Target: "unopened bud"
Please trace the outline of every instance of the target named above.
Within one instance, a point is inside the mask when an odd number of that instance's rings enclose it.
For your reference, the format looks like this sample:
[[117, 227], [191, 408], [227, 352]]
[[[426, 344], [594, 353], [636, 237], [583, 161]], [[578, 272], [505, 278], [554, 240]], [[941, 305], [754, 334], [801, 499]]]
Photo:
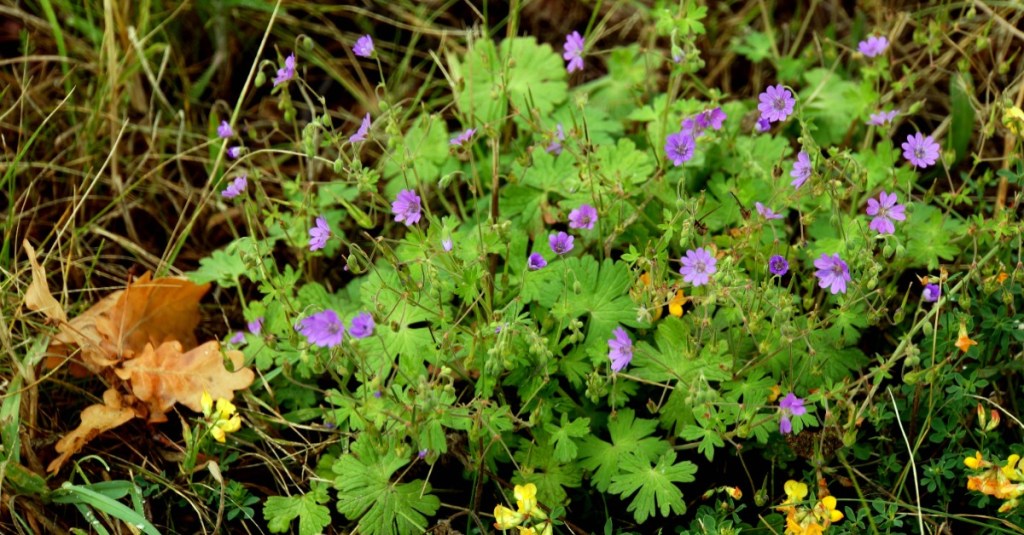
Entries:
[[1001, 419], [1000, 413], [997, 410], [993, 409], [990, 412], [990, 418], [988, 423], [984, 429], [987, 432], [995, 430], [999, 424]]
[[987, 420], [987, 415], [985, 409], [979, 402], [976, 406], [976, 412], [978, 420], [978, 427], [983, 430], [986, 428]]

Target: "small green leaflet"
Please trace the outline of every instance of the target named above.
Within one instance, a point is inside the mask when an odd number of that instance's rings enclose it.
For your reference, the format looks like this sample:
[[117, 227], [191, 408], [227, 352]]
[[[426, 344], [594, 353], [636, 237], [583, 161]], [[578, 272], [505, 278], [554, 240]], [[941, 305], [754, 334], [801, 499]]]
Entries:
[[289, 531], [292, 521], [299, 518], [299, 535], [314, 535], [322, 532], [331, 522], [330, 510], [324, 505], [329, 499], [325, 488], [321, 486], [316, 488], [312, 492], [299, 496], [270, 496], [265, 503], [263, 511], [264, 517], [268, 522], [268, 530], [273, 533], [284, 533]]
[[633, 455], [624, 456], [620, 461], [621, 473], [613, 477], [609, 492], [620, 495], [623, 499], [636, 494], [626, 511], [634, 512], [634, 517], [637, 523], [642, 523], [659, 512], [661, 516], [667, 517], [671, 514], [680, 515], [686, 512], [686, 506], [683, 500], [683, 494], [675, 484], [695, 481], [696, 465], [688, 461], [675, 462], [677, 452], [670, 450], [661, 455], [654, 467], [648, 461]]
[[606, 492], [612, 481], [613, 477], [619, 474], [621, 466], [620, 462], [624, 456], [637, 456], [645, 461], [652, 461], [671, 447], [668, 443], [652, 436], [657, 428], [657, 421], [635, 417], [635, 412], [631, 409], [624, 409], [618, 412], [608, 421], [608, 428], [612, 443], [608, 443], [592, 435], [586, 436], [580, 446], [580, 463], [583, 468], [593, 472], [591, 479], [599, 491]]

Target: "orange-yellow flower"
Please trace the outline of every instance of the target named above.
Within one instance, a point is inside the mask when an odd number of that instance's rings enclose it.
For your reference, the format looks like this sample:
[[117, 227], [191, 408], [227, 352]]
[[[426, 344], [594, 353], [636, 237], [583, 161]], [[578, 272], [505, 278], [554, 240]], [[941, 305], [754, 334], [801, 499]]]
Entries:
[[691, 299], [684, 296], [684, 292], [682, 289], [678, 289], [669, 303], [669, 310], [670, 314], [677, 317], [681, 317], [683, 314], [683, 306]]
[[964, 463], [967, 467], [974, 469], [978, 469], [983, 466], [984, 461], [982, 455], [980, 451], [976, 451], [975, 456], [965, 458]]
[[524, 518], [522, 515], [502, 505], [497, 505], [494, 510], [494, 514], [496, 521], [494, 524], [495, 529], [506, 530], [510, 529], [521, 523]]
[[823, 518], [827, 515], [828, 519], [828, 523], [833, 523], [841, 520], [845, 517], [842, 512], [836, 510], [837, 501], [835, 497], [831, 496], [825, 496], [819, 503], [820, 508], [816, 507], [817, 512], [821, 513]]
[[973, 345], [977, 345], [977, 342], [969, 338], [966, 328], [966, 324], [961, 324], [958, 335], [958, 338], [955, 344], [955, 346], [965, 353], [967, 352], [969, 348]]
[[536, 494], [537, 490], [536, 484], [531, 483], [524, 485], [516, 485], [514, 488], [514, 495], [517, 500], [517, 506], [519, 514], [526, 516], [532, 516], [537, 504]]

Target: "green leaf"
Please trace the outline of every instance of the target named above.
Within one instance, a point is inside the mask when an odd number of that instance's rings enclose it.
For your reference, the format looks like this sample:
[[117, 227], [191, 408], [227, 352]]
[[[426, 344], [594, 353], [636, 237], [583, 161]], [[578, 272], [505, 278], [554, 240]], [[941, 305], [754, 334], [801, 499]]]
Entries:
[[770, 38], [765, 33], [753, 31], [741, 37], [737, 36], [732, 38], [730, 42], [730, 49], [756, 63], [770, 57], [772, 53], [772, 43]]
[[825, 147], [841, 143], [853, 120], [866, 114], [867, 110], [872, 109], [879, 98], [873, 89], [844, 80], [836, 73], [823, 68], [817, 68], [806, 72], [804, 76], [806, 84], [799, 94], [799, 104], [802, 108], [806, 119], [812, 124], [812, 135], [818, 144]]
[[358, 530], [368, 535], [381, 535], [388, 534], [409, 535], [423, 533], [429, 526], [427, 517], [435, 515], [441, 501], [431, 494], [431, 485], [418, 479], [407, 483], [393, 483], [390, 478], [409, 461], [400, 457], [394, 448], [389, 447], [382, 453], [369, 444], [357, 441], [352, 446], [353, 453], [342, 456], [334, 465], [332, 469], [337, 476], [334, 482], [338, 492], [337, 509], [350, 520], [358, 520]]
[[906, 251], [908, 257], [911, 261], [911, 267], [925, 266], [930, 270], [938, 269], [940, 260], [952, 260], [961, 250], [953, 244], [951, 238], [962, 235], [963, 223], [952, 217], [947, 217], [938, 209], [929, 205], [920, 204], [914, 206], [913, 212], [909, 214], [906, 223], [906, 233], [908, 240]]
[[392, 179], [386, 189], [386, 193], [393, 198], [401, 190], [416, 186], [421, 183], [430, 183], [438, 180], [441, 175], [441, 166], [449, 157], [449, 138], [445, 121], [436, 115], [421, 114], [400, 140], [393, 144], [392, 150], [388, 151], [390, 157], [385, 160], [383, 170], [385, 178]]
[[624, 456], [634, 455], [646, 461], [652, 461], [671, 447], [667, 442], [651, 436], [658, 429], [656, 420], [636, 418], [633, 409], [624, 409], [615, 413], [608, 421], [608, 428], [611, 439], [611, 444], [592, 435], [586, 436], [580, 445], [580, 466], [593, 472], [591, 478], [598, 490], [606, 492], [614, 476], [620, 472], [620, 461]]
[[575, 463], [561, 463], [555, 460], [552, 448], [532, 443], [522, 438], [519, 449], [515, 453], [515, 458], [520, 466], [512, 480], [516, 484], [534, 483], [538, 489], [538, 499], [541, 503], [551, 506], [563, 503], [568, 497], [564, 487], [575, 488], [582, 484], [582, 469]]
[[950, 147], [954, 149], [956, 154], [956, 161], [960, 161], [965, 157], [971, 137], [974, 131], [975, 112], [969, 95], [974, 93], [971, 87], [971, 79], [969, 73], [958, 73], [950, 78], [950, 92], [952, 109], [949, 142]]
[[621, 458], [621, 474], [614, 476], [608, 492], [620, 495], [624, 499], [636, 493], [627, 510], [633, 512], [636, 523], [642, 523], [659, 512], [665, 518], [671, 514], [680, 515], [686, 511], [682, 493], [674, 483], [694, 482], [697, 468], [692, 462], [684, 461], [675, 464], [676, 452], [669, 450], [662, 455], [653, 467], [648, 461], [632, 454]]
[[265, 503], [263, 511], [264, 517], [268, 522], [268, 530], [273, 533], [284, 533], [289, 531], [292, 521], [297, 518], [299, 519], [299, 535], [313, 535], [322, 532], [331, 522], [330, 509], [320, 503], [326, 501], [326, 493], [319, 497], [316, 491], [298, 496], [270, 496]]
[[637, 184], [648, 182], [655, 170], [655, 165], [648, 153], [637, 150], [634, 142], [626, 138], [621, 138], [616, 145], [601, 145], [594, 155], [600, 164], [600, 173], [614, 184], [624, 184], [628, 183]]
[[588, 436], [590, 432], [590, 418], [578, 418], [569, 423], [568, 419], [568, 415], [563, 413], [561, 416], [561, 426], [557, 426], [547, 423], [544, 427], [551, 435], [548, 440], [548, 444], [552, 444], [555, 446], [554, 453], [554, 459], [559, 462], [568, 462], [576, 458], [578, 450], [576, 443], [573, 439]]

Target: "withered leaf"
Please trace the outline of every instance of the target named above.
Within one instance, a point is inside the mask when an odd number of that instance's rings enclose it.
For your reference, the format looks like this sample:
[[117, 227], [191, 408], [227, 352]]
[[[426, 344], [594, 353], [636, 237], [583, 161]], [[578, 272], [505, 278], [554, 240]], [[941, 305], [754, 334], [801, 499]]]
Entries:
[[23, 240], [23, 246], [29, 258], [32, 272], [32, 279], [25, 295], [25, 306], [31, 310], [40, 312], [49, 319], [58, 321], [62, 323], [67, 321], [66, 314], [58, 301], [54, 298], [50, 292], [45, 272], [38, 261], [36, 252], [28, 240]]
[[48, 465], [47, 472], [57, 473], [63, 464], [73, 455], [80, 451], [87, 443], [100, 434], [104, 432], [122, 425], [135, 417], [136, 413], [132, 408], [123, 406], [120, 394], [114, 389], [108, 389], [103, 396], [104, 404], [93, 404], [82, 411], [81, 416], [82, 422], [77, 428], [63, 437], [56, 445], [56, 451], [61, 454]]
[[205, 389], [214, 399], [222, 398], [232, 399], [234, 391], [247, 388], [255, 378], [251, 369], [241, 367], [244, 357], [240, 351], [230, 350], [226, 352], [236, 371], [230, 372], [225, 368], [219, 342], [212, 340], [185, 353], [179, 342], [171, 341], [162, 344], [155, 348], [149, 344], [136, 358], [124, 362], [122, 366], [114, 370], [121, 379], [130, 381], [132, 391], [138, 399], [146, 403], [149, 409], [149, 422], [155, 423], [167, 421], [166, 413], [176, 403], [180, 403], [197, 412], [201, 411], [201, 398]]

